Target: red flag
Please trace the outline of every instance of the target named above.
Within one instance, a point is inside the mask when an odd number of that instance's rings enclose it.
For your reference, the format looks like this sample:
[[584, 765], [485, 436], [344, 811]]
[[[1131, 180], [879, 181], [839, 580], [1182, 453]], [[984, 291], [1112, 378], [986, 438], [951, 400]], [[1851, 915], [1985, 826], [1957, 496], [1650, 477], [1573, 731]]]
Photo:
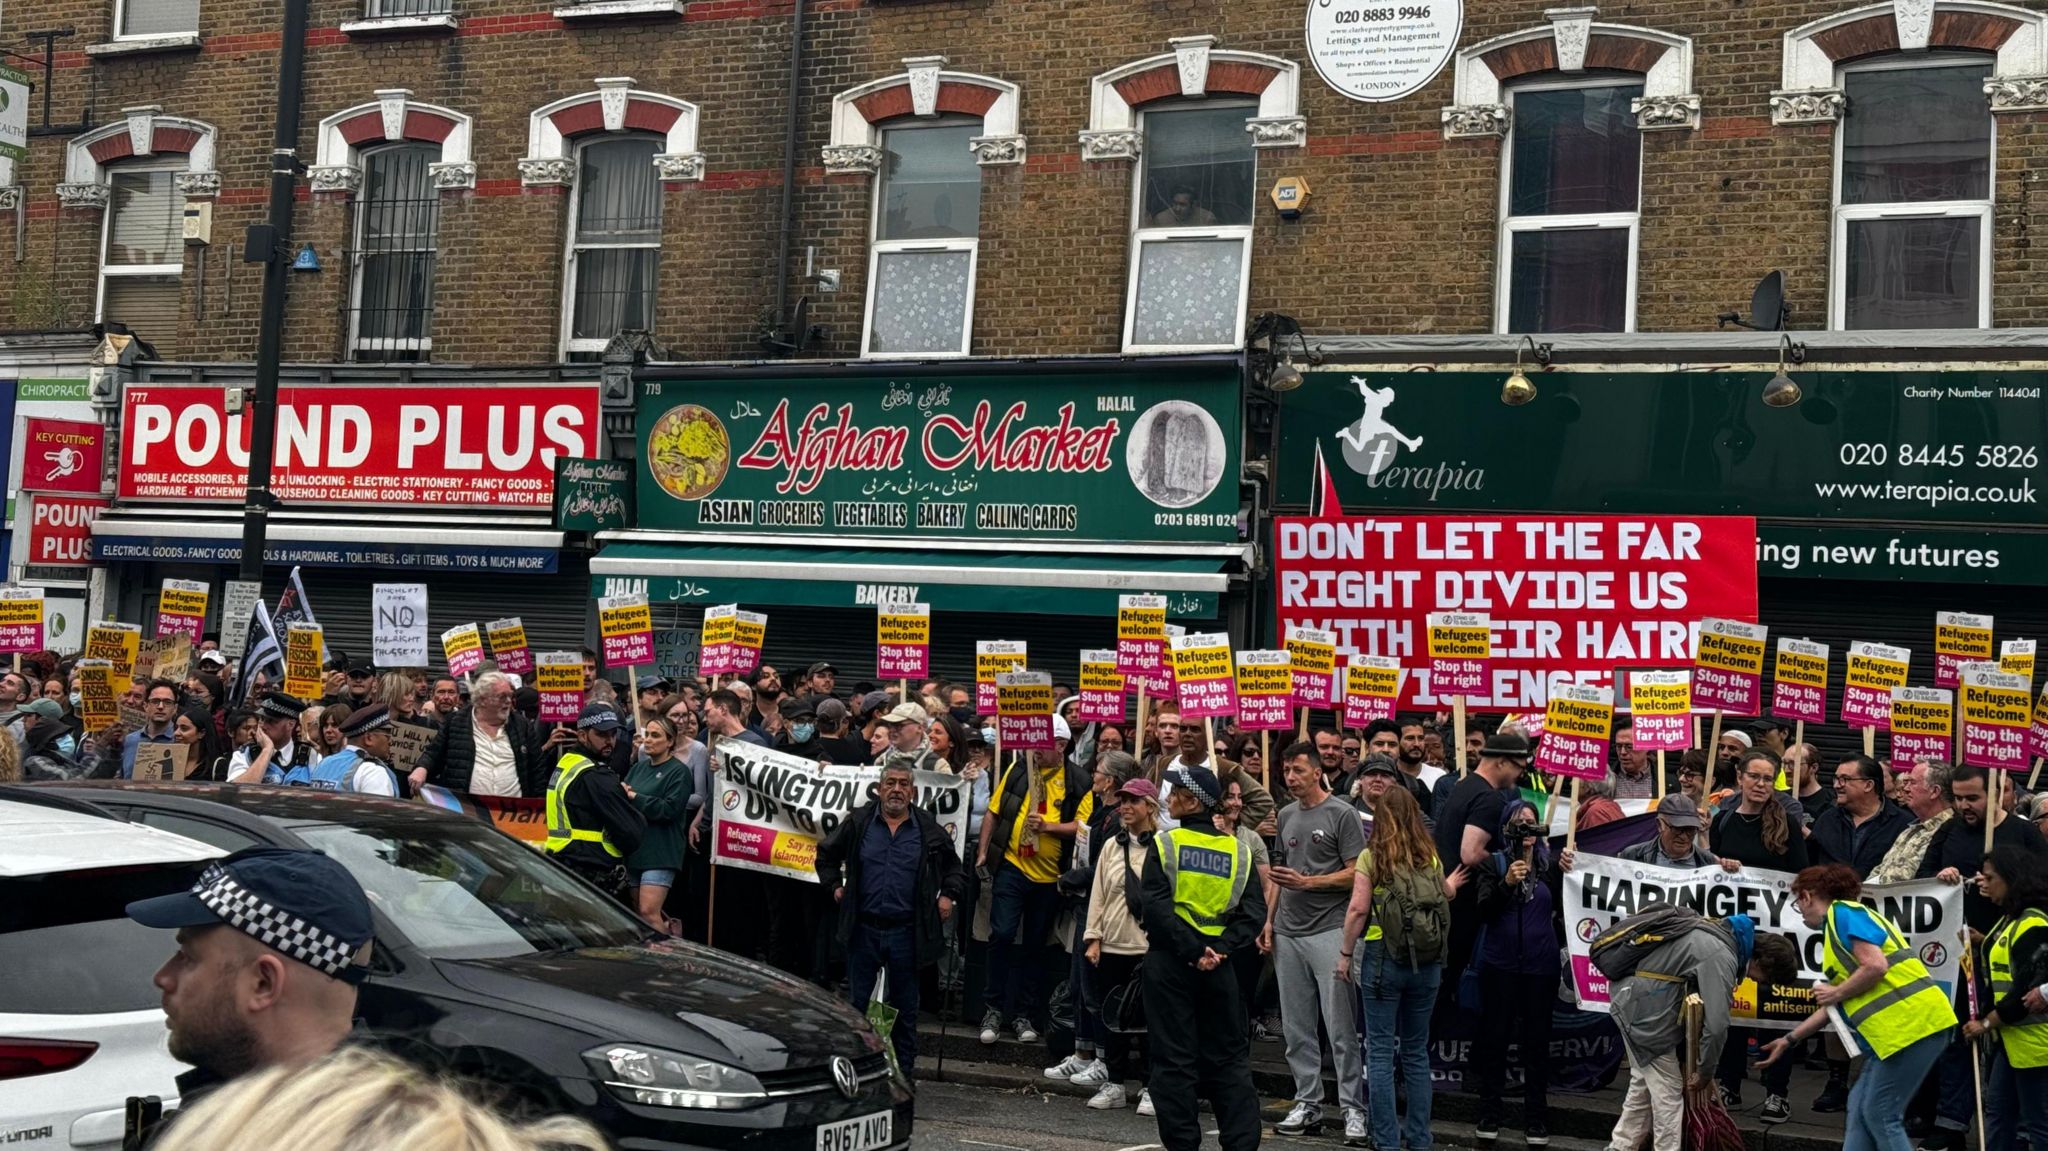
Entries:
[[1310, 497], [1309, 515], [1319, 517], [1340, 517], [1344, 514], [1332, 476], [1327, 466], [1320, 441], [1315, 445], [1314, 472]]

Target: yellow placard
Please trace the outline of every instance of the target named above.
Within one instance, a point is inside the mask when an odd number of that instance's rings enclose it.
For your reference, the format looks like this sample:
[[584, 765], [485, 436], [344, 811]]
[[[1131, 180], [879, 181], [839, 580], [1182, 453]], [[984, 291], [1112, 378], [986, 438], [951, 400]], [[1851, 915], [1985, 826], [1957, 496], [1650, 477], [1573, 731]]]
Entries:
[[1234, 675], [1227, 635], [1214, 633], [1182, 636], [1174, 641], [1172, 655], [1176, 679], [1185, 682], [1195, 682], [1228, 679]]
[[447, 662], [454, 663], [457, 657], [473, 652], [481, 652], [483, 640], [476, 624], [465, 624], [449, 630], [442, 635], [442, 642]]
[[977, 646], [976, 661], [976, 679], [978, 683], [994, 684], [999, 674], [1021, 669], [1026, 661], [1026, 644], [1021, 641], [980, 641]]
[[1427, 652], [1431, 659], [1488, 659], [1492, 657], [1490, 623], [1471, 624], [1448, 622], [1437, 622], [1433, 620], [1427, 625]]
[[493, 621], [487, 632], [491, 650], [495, 654], [529, 646], [522, 620]]
[[1893, 694], [1890, 721], [1893, 734], [1928, 736], [1950, 736], [1954, 726], [1954, 706], [1951, 693], [1944, 689], [1910, 689]]
[[1285, 651], [1248, 651], [1239, 653], [1236, 670], [1237, 689], [1240, 695], [1263, 696], [1292, 695], [1292, 667]]
[[78, 711], [87, 732], [101, 731], [115, 723], [120, 715], [119, 696], [128, 686], [127, 676], [106, 659], [81, 659], [77, 666], [80, 694]]
[[[1051, 716], [1054, 702], [1052, 687], [1047, 677], [1007, 676], [997, 681], [997, 712], [999, 716]], [[1011, 679], [1027, 680], [1031, 682], [1005, 682]]]
[[40, 589], [5, 589], [9, 594], [0, 597], [0, 627], [17, 626], [40, 626], [44, 621], [44, 599]]
[[1993, 631], [1989, 617], [1975, 616], [1960, 613], [1938, 612], [1935, 633], [1935, 651], [1937, 655], [1951, 656], [1963, 661], [1990, 660], [1994, 654]]
[[1117, 639], [1121, 640], [1165, 642], [1166, 610], [1165, 596], [1153, 595], [1127, 595], [1119, 598]]
[[158, 609], [159, 613], [200, 618], [206, 617], [209, 598], [207, 585], [195, 581], [165, 580], [162, 585], [159, 598]]
[[1824, 690], [1827, 686], [1828, 662], [1826, 658], [1781, 643], [1777, 651], [1774, 671], [1775, 681]]
[[1345, 692], [1347, 696], [1389, 698], [1398, 697], [1402, 671], [1399, 665], [1391, 661], [1387, 664], [1365, 662], [1361, 659], [1356, 659], [1347, 666]]
[[1614, 708], [1609, 702], [1568, 698], [1560, 692], [1552, 694], [1546, 706], [1545, 732], [1596, 740], [1605, 740], [1611, 738]]
[[1085, 692], [1100, 692], [1123, 693], [1126, 688], [1124, 677], [1118, 672], [1113, 658], [1114, 652], [1109, 652], [1112, 658], [1105, 662], [1084, 662], [1080, 664], [1079, 690]]
[[1745, 635], [1711, 632], [1701, 628], [1695, 662], [1697, 666], [1754, 676], [1762, 675], [1765, 652], [1765, 639]]
[[883, 609], [877, 613], [877, 637], [879, 645], [920, 646], [928, 645], [930, 641], [930, 618], [928, 612], [909, 614]]
[[[576, 658], [573, 653], [544, 653], [536, 659], [534, 686], [537, 691], [543, 693], [581, 693], [583, 689], [583, 668], [580, 658]], [[571, 658], [560, 658], [566, 655]]]
[[1289, 657], [1292, 669], [1310, 675], [1331, 675], [1335, 669], [1336, 648], [1334, 643], [1324, 643], [1291, 636], [1285, 641], [1284, 648]]
[[1858, 651], [1853, 647], [1848, 655], [1845, 678], [1846, 686], [1875, 690], [1887, 690], [1905, 685], [1909, 675], [1910, 660], [1889, 658]]
[[108, 621], [90, 625], [83, 650], [83, 659], [106, 659], [120, 676], [125, 677], [132, 675], [141, 643], [140, 628], [136, 625]]
[[[766, 618], [765, 614], [741, 611], [735, 614], [734, 620], [733, 643], [739, 647], [759, 651], [764, 646]], [[648, 621], [637, 630], [646, 631], [651, 629], [651, 617], [643, 605], [642, 616]]]
[[[634, 602], [600, 607], [600, 630], [603, 637], [614, 638], [652, 631], [651, 608], [643, 598]], [[710, 644], [709, 621], [707, 617], [707, 628], [702, 641]]]
[[285, 649], [285, 693], [310, 702], [322, 695], [322, 660], [323, 630], [321, 625], [295, 622], [288, 625]]
[[1631, 677], [1629, 686], [1631, 711], [1636, 716], [1657, 716], [1688, 715], [1692, 712], [1690, 678], [1677, 682], [1663, 682], [1639, 674]]
[[1964, 719], [1966, 723], [1987, 726], [2022, 728], [2028, 726], [2031, 717], [2027, 690], [1974, 683], [1967, 677], [1961, 684]]
[[[2036, 658], [2036, 643], [2032, 640], [2010, 640], [2002, 644], [1998, 661], [1999, 669], [2004, 672], [2019, 675], [2031, 682], [2034, 673]], [[0, 617], [0, 623], [5, 623], [4, 617]]]

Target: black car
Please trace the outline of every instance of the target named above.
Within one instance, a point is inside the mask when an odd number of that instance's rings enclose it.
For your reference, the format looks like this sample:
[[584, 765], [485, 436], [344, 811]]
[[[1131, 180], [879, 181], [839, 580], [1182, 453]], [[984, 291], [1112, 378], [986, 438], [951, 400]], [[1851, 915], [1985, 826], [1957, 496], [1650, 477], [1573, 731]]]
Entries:
[[307, 789], [110, 781], [33, 788], [89, 803], [115, 816], [232, 850], [260, 844], [317, 849], [344, 864], [363, 886], [377, 916], [375, 967], [359, 993], [358, 1015], [376, 1043], [413, 1062], [481, 1083], [497, 1099], [522, 1111], [573, 1113], [593, 1122], [621, 1149], [729, 1148], [747, 1151], [877, 1151], [908, 1147], [913, 1117], [912, 1097], [864, 1016], [810, 983], [728, 953], [656, 935], [635, 916], [541, 854], [477, 819], [416, 803]]

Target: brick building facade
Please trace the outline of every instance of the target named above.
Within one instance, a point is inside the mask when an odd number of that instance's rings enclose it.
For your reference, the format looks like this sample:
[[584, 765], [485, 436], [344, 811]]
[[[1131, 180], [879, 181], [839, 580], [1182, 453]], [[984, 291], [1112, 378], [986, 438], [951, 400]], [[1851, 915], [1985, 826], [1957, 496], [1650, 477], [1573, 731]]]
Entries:
[[[1990, 274], [1965, 267], [1968, 244], [1917, 233], [1886, 253], [1948, 243], [1945, 272], [1989, 282], [1988, 327], [2048, 325], [2048, 294], [2029, 245], [2048, 208], [2037, 182], [2048, 155], [2047, 35], [2040, 12], [1971, 0], [1907, 0], [1852, 9], [1823, 0], [1752, 5], [1728, 12], [1661, 2], [1599, 13], [1486, 2], [1466, 12], [1458, 56], [1422, 92], [1391, 104], [1354, 103], [1325, 86], [1305, 57], [1299, 8], [1228, 4], [823, 3], [808, 7], [790, 275], [825, 334], [804, 355], [847, 359], [863, 354], [879, 127], [957, 120], [979, 145], [970, 353], [990, 357], [1115, 352], [1147, 344], [1126, 334], [1134, 228], [1171, 189], [1132, 196], [1148, 156], [1126, 142], [1143, 117], [1171, 107], [1239, 107], [1253, 130], [1250, 213], [1249, 285], [1236, 313], [1287, 312], [1311, 332], [1478, 333], [1506, 330], [1503, 168], [1515, 146], [1508, 106], [1556, 83], [1620, 83], [1597, 131], [1641, 138], [1626, 325], [1639, 332], [1708, 330], [1770, 268], [1786, 270], [1793, 328], [1842, 327], [1835, 194], [1846, 65], [1975, 60], [1983, 95], [1988, 193], [1972, 196]], [[564, 278], [578, 149], [596, 139], [639, 135], [656, 147], [659, 220], [637, 234], [658, 246], [650, 327], [656, 347], [683, 361], [757, 357], [772, 318], [791, 8], [742, 2], [604, 2], [537, 10], [512, 0], [423, 3], [381, 19], [356, 0], [314, 0], [300, 155], [316, 168], [290, 246], [312, 245], [324, 271], [293, 276], [286, 360], [337, 363], [380, 350], [354, 344], [363, 158], [392, 143], [420, 144], [436, 200], [430, 344], [399, 349], [441, 363], [547, 364], [566, 355]], [[277, 39], [275, 8], [200, 2], [194, 35], [159, 31], [190, 18], [164, 0], [18, 0], [6, 6], [0, 39], [70, 24], [57, 53], [51, 118], [89, 131], [33, 137], [29, 158], [0, 175], [27, 215], [24, 244], [0, 229], [0, 326], [51, 330], [98, 319], [107, 180], [140, 165], [176, 168], [175, 198], [212, 198], [212, 246], [176, 245], [153, 266], [178, 276], [177, 320], [133, 324], [168, 360], [237, 361], [253, 357], [260, 271], [239, 261], [242, 230], [263, 216]], [[1300, 220], [1279, 220], [1264, 193], [1282, 175], [1304, 178], [1313, 196]], [[833, 294], [802, 278], [807, 270], [841, 273]]]

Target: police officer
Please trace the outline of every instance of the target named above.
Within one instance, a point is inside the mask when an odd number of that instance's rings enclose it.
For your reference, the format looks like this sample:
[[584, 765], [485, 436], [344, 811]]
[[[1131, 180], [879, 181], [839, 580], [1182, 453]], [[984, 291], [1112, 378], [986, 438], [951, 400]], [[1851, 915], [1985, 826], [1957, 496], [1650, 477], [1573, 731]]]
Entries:
[[298, 721], [308, 705], [295, 697], [279, 691], [264, 695], [256, 706], [258, 724], [256, 741], [237, 750], [231, 760], [228, 775], [229, 782], [278, 784], [290, 782], [310, 784], [310, 766], [320, 757], [310, 743], [302, 743], [296, 740]]
[[1142, 871], [1143, 923], [1150, 946], [1142, 977], [1151, 1064], [1150, 1088], [1165, 1151], [1196, 1151], [1203, 1139], [1197, 1099], [1206, 1096], [1215, 1112], [1222, 1151], [1257, 1148], [1261, 1137], [1259, 1102], [1251, 1076], [1245, 1011], [1229, 958], [1254, 947], [1267, 910], [1254, 870], [1249, 849], [1238, 837], [1216, 831], [1213, 817], [1223, 797], [1218, 777], [1209, 768], [1178, 763], [1167, 768], [1169, 810], [1180, 826], [1158, 835]]
[[[351, 713], [340, 729], [347, 742], [341, 750], [322, 758], [311, 768], [306, 784], [318, 789], [361, 793], [396, 797], [399, 793], [396, 775], [384, 761], [389, 751], [390, 714], [387, 705], [377, 704]], [[382, 751], [383, 755], [376, 754], [372, 748]]]
[[562, 752], [546, 792], [547, 853], [615, 896], [623, 890], [625, 879], [624, 858], [637, 848], [645, 833], [646, 821], [632, 801], [631, 792], [609, 764], [623, 724], [611, 704], [593, 702], [585, 705], [575, 725], [576, 748]]
[[[306, 1064], [334, 1051], [350, 1033], [359, 986], [367, 974], [373, 928], [370, 905], [357, 881], [340, 863], [313, 851], [259, 847], [246, 849], [208, 866], [190, 890], [127, 904], [126, 915], [146, 927], [177, 931], [177, 948], [153, 978], [162, 995], [171, 1056], [194, 1066], [176, 1078], [181, 1106], [188, 1108], [207, 1092], [234, 1077], [265, 1068]], [[144, 1146], [161, 1132], [157, 1099], [130, 1099], [124, 1146]]]

